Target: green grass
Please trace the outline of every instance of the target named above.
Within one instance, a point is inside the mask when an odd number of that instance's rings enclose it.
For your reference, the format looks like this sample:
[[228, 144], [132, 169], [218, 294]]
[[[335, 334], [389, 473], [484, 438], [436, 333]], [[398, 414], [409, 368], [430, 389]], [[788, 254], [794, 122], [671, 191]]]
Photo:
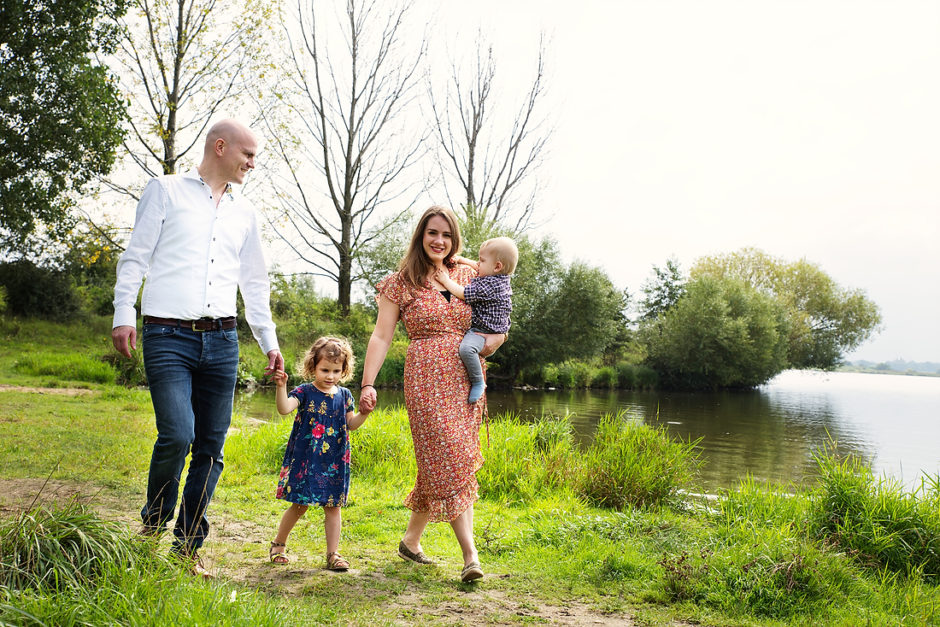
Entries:
[[[213, 530], [206, 548], [220, 579], [196, 582], [166, 555], [166, 543], [136, 542], [131, 533], [136, 518], [155, 432], [148, 392], [90, 381], [83, 397], [0, 390], [0, 486], [40, 485], [52, 471], [51, 484], [65, 482], [96, 505], [97, 512], [68, 503], [23, 511], [5, 505], [1, 519], [0, 625], [165, 624], [281, 625], [286, 624], [454, 624], [456, 607], [491, 625], [543, 623], [536, 610], [580, 605], [606, 618], [630, 616], [638, 625], [660, 625], [680, 621], [711, 625], [940, 625], [940, 593], [931, 556], [939, 537], [937, 480], [929, 478], [914, 492], [875, 478], [862, 466], [822, 454], [819, 483], [802, 487], [761, 485], [749, 479], [708, 504], [683, 500], [697, 464], [694, 443], [676, 442], [621, 415], [606, 418], [592, 447], [573, 445], [568, 421], [549, 418], [527, 424], [512, 416], [496, 416], [479, 432], [486, 464], [479, 474], [482, 496], [475, 509], [476, 539], [487, 576], [473, 587], [455, 581], [462, 563], [449, 525], [429, 525], [422, 544], [438, 564], [422, 569], [396, 558], [394, 552], [410, 513], [400, 504], [414, 481], [414, 460], [406, 413], [400, 408], [375, 412], [353, 437], [353, 477], [340, 546], [355, 570], [340, 577], [323, 572], [323, 513], [313, 507], [290, 535], [291, 567], [279, 569], [266, 561], [266, 549], [286, 504], [272, 497], [292, 418], [272, 415], [266, 423], [235, 414], [225, 453], [226, 466], [209, 514]], [[0, 380], [18, 385], [35, 385], [37, 376], [18, 373], [11, 364], [14, 355], [55, 352], [60, 337], [63, 353], [96, 355], [100, 338], [81, 330], [20, 322], [14, 335], [6, 322]], [[37, 500], [52, 502], [51, 486]]]

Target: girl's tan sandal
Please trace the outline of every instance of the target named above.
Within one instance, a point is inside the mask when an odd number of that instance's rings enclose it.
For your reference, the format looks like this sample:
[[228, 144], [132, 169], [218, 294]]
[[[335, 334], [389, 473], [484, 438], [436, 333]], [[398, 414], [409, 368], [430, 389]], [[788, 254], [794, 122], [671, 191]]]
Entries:
[[[273, 541], [270, 543], [269, 554], [269, 558], [272, 563], [280, 565], [288, 564], [290, 561], [286, 554], [286, 547], [285, 543], [278, 543]], [[284, 551], [275, 551], [275, 548], [280, 548], [283, 547]]]
[[334, 571], [345, 571], [349, 569], [349, 562], [337, 552], [327, 553], [326, 560], [327, 558], [327, 569]]

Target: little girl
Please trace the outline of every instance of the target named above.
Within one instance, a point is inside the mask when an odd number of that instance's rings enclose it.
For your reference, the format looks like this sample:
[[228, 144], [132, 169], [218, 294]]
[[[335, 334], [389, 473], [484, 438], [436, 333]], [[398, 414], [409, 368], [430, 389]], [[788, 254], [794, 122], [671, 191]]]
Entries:
[[281, 519], [275, 540], [270, 544], [269, 557], [274, 564], [287, 564], [286, 541], [292, 529], [311, 504], [323, 505], [327, 553], [326, 558], [328, 570], [346, 571], [350, 563], [338, 553], [341, 524], [341, 508], [346, 504], [350, 473], [350, 449], [348, 433], [362, 425], [369, 411], [355, 413], [353, 397], [349, 389], [336, 385], [352, 377], [354, 358], [350, 345], [345, 340], [333, 337], [322, 337], [308, 350], [303, 360], [302, 375], [313, 382], [300, 385], [288, 393], [286, 387], [288, 376], [284, 370], [276, 371], [273, 377], [276, 383], [276, 408], [281, 415], [297, 410], [280, 473], [276, 497], [292, 503]]

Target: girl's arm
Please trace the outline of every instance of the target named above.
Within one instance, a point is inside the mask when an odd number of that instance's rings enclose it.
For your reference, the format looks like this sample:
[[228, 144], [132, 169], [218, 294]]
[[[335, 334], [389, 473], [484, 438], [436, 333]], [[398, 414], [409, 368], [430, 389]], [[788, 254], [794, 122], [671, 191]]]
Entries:
[[377, 398], [377, 394], [373, 385], [386, 356], [394, 335], [395, 329], [400, 313], [400, 306], [381, 294], [378, 299], [378, 314], [375, 327], [369, 341], [363, 367], [362, 384], [360, 399], [360, 411], [370, 412], [374, 409]]
[[464, 287], [457, 283], [452, 279], [450, 277], [446, 269], [438, 268], [435, 272], [435, 279], [456, 297], [462, 300], [464, 299]]
[[297, 409], [299, 402], [297, 398], [289, 397], [286, 390], [286, 385], [288, 378], [287, 373], [283, 370], [275, 370], [272, 375], [276, 384], [276, 404], [277, 410], [282, 416], [290, 413]]
[[359, 428], [364, 423], [370, 412], [370, 411], [359, 410], [361, 411], [357, 413], [351, 412], [347, 412], [346, 416], [347, 428], [349, 431], [353, 431]]

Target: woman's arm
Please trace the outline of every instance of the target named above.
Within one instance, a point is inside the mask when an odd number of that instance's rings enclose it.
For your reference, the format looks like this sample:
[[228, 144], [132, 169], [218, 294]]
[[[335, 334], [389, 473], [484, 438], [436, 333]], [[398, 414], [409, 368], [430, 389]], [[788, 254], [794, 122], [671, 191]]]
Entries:
[[375, 326], [369, 342], [363, 367], [362, 386], [360, 397], [360, 408], [368, 413], [374, 409], [377, 398], [377, 394], [373, 384], [384, 361], [393, 338], [400, 311], [400, 306], [383, 295], [378, 297], [378, 314]]
[[509, 335], [504, 333], [490, 334], [478, 333], [485, 338], [485, 343], [483, 349], [480, 350], [479, 355], [485, 357], [492, 354], [504, 343], [508, 336]]

